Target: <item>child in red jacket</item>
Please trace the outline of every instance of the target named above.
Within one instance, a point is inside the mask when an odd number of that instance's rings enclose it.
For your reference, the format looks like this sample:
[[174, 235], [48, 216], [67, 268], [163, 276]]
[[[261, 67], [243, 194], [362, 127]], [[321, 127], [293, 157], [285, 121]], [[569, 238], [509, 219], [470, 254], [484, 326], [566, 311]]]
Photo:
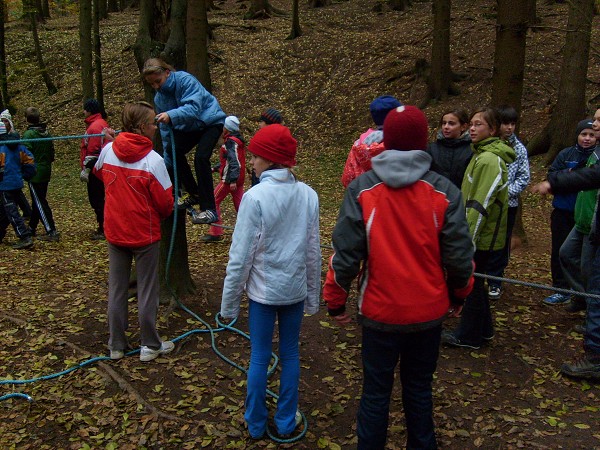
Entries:
[[245, 156], [245, 144], [239, 130], [239, 119], [235, 116], [228, 116], [225, 121], [222, 137], [224, 141], [220, 149], [220, 167], [219, 171], [220, 177], [220, 181], [216, 187], [214, 193], [216, 208], [219, 219], [216, 225], [211, 225], [208, 234], [200, 239], [205, 242], [217, 242], [223, 240], [223, 228], [219, 226], [221, 222], [220, 204], [230, 193], [237, 213], [244, 191], [245, 169], [246, 154]]

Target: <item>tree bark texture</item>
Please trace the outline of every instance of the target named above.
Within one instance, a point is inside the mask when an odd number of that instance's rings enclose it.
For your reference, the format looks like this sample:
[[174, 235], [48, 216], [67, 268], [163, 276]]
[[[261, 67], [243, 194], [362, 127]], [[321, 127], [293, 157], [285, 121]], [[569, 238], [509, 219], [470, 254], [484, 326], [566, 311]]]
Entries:
[[186, 31], [185, 27], [186, 21], [186, 0], [172, 0], [171, 5], [170, 28], [170, 32], [163, 51], [161, 53], [161, 58], [173, 65], [177, 70], [186, 70]]
[[82, 95], [83, 99], [94, 98], [92, 52], [92, 15], [91, 0], [80, 0], [79, 23], [80, 50], [81, 66], [82, 88]]
[[450, 32], [451, 0], [433, 0], [432, 4], [433, 20], [433, 36], [431, 56], [431, 70], [428, 82], [428, 100], [440, 100], [445, 98], [449, 92], [452, 76], [450, 62]]
[[10, 100], [8, 92], [7, 73], [6, 59], [5, 42], [5, 24], [7, 8], [5, 4], [4, 0], [0, 0], [0, 110], [4, 110], [9, 104]]
[[212, 87], [209, 64], [208, 49], [208, 39], [209, 28], [207, 14], [207, 2], [202, 0], [188, 2], [187, 11], [187, 37], [186, 42], [187, 64], [188, 72], [195, 76], [210, 93], [212, 91]]
[[36, 57], [41, 75], [44, 82], [48, 91], [49, 95], [53, 95], [58, 91], [52, 80], [46, 66], [44, 61], [37, 28], [37, 17], [38, 15], [32, 7], [28, 13], [29, 20], [30, 22]]
[[512, 105], [520, 114], [521, 108], [525, 65], [526, 37], [528, 27], [529, 9], [529, 1], [498, 0], [496, 34], [496, 39], [492, 85], [492, 106], [504, 104]]
[[101, 13], [99, 7], [101, 1], [97, 0], [94, 0], [93, 13], [93, 26], [94, 68], [96, 87], [96, 98], [102, 106], [103, 111], [104, 109], [104, 103], [103, 80], [102, 70], [101, 49], [100, 26]]
[[302, 31], [300, 26], [299, 15], [299, 0], [293, 0], [292, 5], [292, 24], [290, 34], [287, 39], [291, 40], [302, 35]]
[[563, 58], [557, 100], [549, 122], [542, 132], [533, 138], [528, 146], [530, 156], [548, 152], [546, 162], [551, 163], [561, 149], [573, 145], [573, 135], [577, 122], [585, 116], [585, 95], [589, 56], [594, 0], [570, 0], [568, 18], [566, 40], [563, 49]]

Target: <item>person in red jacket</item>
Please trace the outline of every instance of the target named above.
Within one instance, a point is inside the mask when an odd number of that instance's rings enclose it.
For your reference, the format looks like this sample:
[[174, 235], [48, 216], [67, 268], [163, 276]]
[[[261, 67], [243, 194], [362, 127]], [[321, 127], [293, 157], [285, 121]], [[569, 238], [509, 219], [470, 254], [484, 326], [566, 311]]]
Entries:
[[448, 179], [430, 170], [431, 156], [425, 152], [427, 146], [428, 126], [424, 113], [414, 106], [399, 106], [388, 113], [383, 124], [384, 151], [372, 159], [372, 169], [358, 177], [348, 185], [333, 234], [333, 253], [323, 291], [329, 315], [342, 326], [352, 321], [346, 311], [346, 304], [353, 279], [359, 275], [358, 300], [358, 321], [362, 326], [363, 389], [357, 419], [358, 449], [383, 450], [386, 443], [390, 401], [396, 368], [400, 364], [399, 370], [407, 432], [407, 448], [434, 449], [436, 445], [433, 420], [432, 381], [437, 362], [443, 321], [447, 316], [456, 316], [473, 285], [473, 247], [459, 189]]
[[[102, 183], [91, 171], [97, 159], [104, 144], [104, 137], [100, 136], [93, 136], [82, 139], [80, 150], [80, 163], [82, 170], [80, 175], [80, 179], [87, 184], [88, 199], [91, 206], [95, 213], [98, 226], [96, 231], [92, 236], [92, 240], [99, 240], [104, 239], [104, 187]], [[109, 128], [108, 124], [105, 119], [106, 115], [99, 102], [95, 99], [89, 99], [84, 102], [84, 110], [86, 129], [86, 135], [93, 135], [102, 134], [104, 130]]]
[[[219, 218], [215, 225], [221, 225], [221, 215], [220, 204], [230, 193], [232, 198], [235, 211], [237, 212], [244, 193], [244, 189], [246, 158], [245, 143], [240, 133], [239, 127], [240, 123], [236, 116], [228, 116], [225, 120], [222, 136], [223, 142], [219, 152], [220, 160], [219, 169], [220, 181], [216, 187], [214, 192], [217, 215]], [[220, 242], [223, 238], [223, 228], [219, 226], [210, 225], [208, 234], [200, 238], [204, 242]]]
[[158, 270], [161, 234], [161, 221], [170, 216], [173, 209], [173, 195], [172, 184], [162, 157], [152, 149], [152, 138], [157, 130], [154, 108], [146, 102], [126, 103], [122, 113], [123, 131], [115, 139], [104, 147], [92, 172], [104, 185], [106, 196], [104, 230], [108, 244], [109, 268], [108, 317], [110, 337], [109, 344], [111, 359], [121, 359], [128, 346], [126, 332], [128, 325], [128, 291], [132, 260], [136, 262], [138, 311], [141, 345], [140, 360], [146, 362], [173, 350], [174, 344], [170, 341], [162, 341], [156, 329], [156, 318], [159, 302], [159, 287]]

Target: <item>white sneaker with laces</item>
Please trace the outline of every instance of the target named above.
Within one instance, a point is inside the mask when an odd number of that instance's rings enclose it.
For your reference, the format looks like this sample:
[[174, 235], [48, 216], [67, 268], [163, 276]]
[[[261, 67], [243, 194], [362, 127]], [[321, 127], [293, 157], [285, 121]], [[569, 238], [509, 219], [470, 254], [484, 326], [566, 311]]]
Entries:
[[113, 360], [118, 360], [123, 358], [124, 356], [124, 351], [122, 350], [110, 350], [110, 359]]
[[169, 353], [174, 350], [175, 344], [171, 341], [163, 341], [159, 349], [155, 350], [147, 346], [142, 346], [140, 353], [140, 361], [147, 362], [157, 358], [160, 355]]

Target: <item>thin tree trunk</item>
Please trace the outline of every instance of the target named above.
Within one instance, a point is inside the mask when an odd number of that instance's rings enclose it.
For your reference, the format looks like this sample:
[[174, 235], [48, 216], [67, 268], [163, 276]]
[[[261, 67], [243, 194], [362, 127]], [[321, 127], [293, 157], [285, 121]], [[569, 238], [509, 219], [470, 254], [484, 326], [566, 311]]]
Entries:
[[91, 0], [80, 0], [79, 25], [80, 47], [81, 66], [82, 86], [82, 93], [83, 99], [93, 98], [94, 94], [93, 80], [92, 47], [92, 17]]
[[101, 1], [94, 0], [93, 11], [93, 36], [94, 58], [94, 68], [96, 87], [96, 98], [102, 106], [104, 111], [103, 75], [102, 77], [101, 45], [100, 28], [100, 11], [99, 9]]
[[528, 27], [529, 9], [529, 0], [516, 2], [509, 0], [499, 0], [497, 18], [493, 76], [492, 83], [492, 106], [504, 104], [512, 105], [520, 114], [521, 108], [525, 64], [526, 36]]
[[186, 36], [185, 32], [186, 14], [186, 0], [172, 0], [171, 9], [170, 33], [164, 49], [161, 53], [161, 57], [173, 65], [177, 69], [186, 69]]
[[37, 15], [34, 10], [30, 10], [28, 14], [30, 21], [31, 29], [33, 38], [36, 57], [42, 78], [45, 84], [48, 91], [49, 95], [53, 95], [58, 91], [52, 80], [46, 66], [44, 61], [39, 39], [37, 27]]
[[[151, 57], [152, 39], [150, 33], [150, 31], [153, 25], [153, 0], [140, 0], [140, 11], [139, 16], [138, 31], [134, 45], [133, 44], [134, 55], [138, 68], [141, 71], [146, 60]], [[151, 87], [146, 83], [144, 83], [145, 100], [153, 104], [154, 93]]]
[[302, 35], [302, 31], [300, 26], [299, 15], [299, 0], [293, 0], [292, 5], [292, 24], [291, 31], [287, 39], [290, 40], [294, 39]]
[[5, 42], [5, 23], [7, 7], [6, 6], [4, 0], [0, 0], [0, 72], [0, 110], [4, 110], [9, 104], [10, 100], [8, 92], [7, 73], [6, 59]]
[[557, 101], [549, 122], [543, 130], [528, 143], [529, 154], [534, 155], [548, 152], [546, 162], [551, 163], [561, 149], [571, 145], [573, 132], [578, 121], [585, 117], [585, 95], [593, 14], [594, 0], [570, 0], [569, 7], [566, 41], [563, 50], [563, 56]]
[[428, 97], [421, 105], [423, 108], [431, 100], [440, 100], [446, 98], [449, 92], [451, 83], [452, 75], [450, 63], [450, 30], [451, 4], [450, 0], [433, 0], [432, 6], [433, 18], [434, 22], [433, 29], [433, 37], [431, 55], [431, 70], [428, 82]]
[[187, 37], [186, 42], [187, 64], [188, 72], [194, 75], [210, 93], [212, 90], [212, 86], [208, 58], [208, 22], [206, 6], [206, 1], [200, 0], [188, 2], [187, 17]]

